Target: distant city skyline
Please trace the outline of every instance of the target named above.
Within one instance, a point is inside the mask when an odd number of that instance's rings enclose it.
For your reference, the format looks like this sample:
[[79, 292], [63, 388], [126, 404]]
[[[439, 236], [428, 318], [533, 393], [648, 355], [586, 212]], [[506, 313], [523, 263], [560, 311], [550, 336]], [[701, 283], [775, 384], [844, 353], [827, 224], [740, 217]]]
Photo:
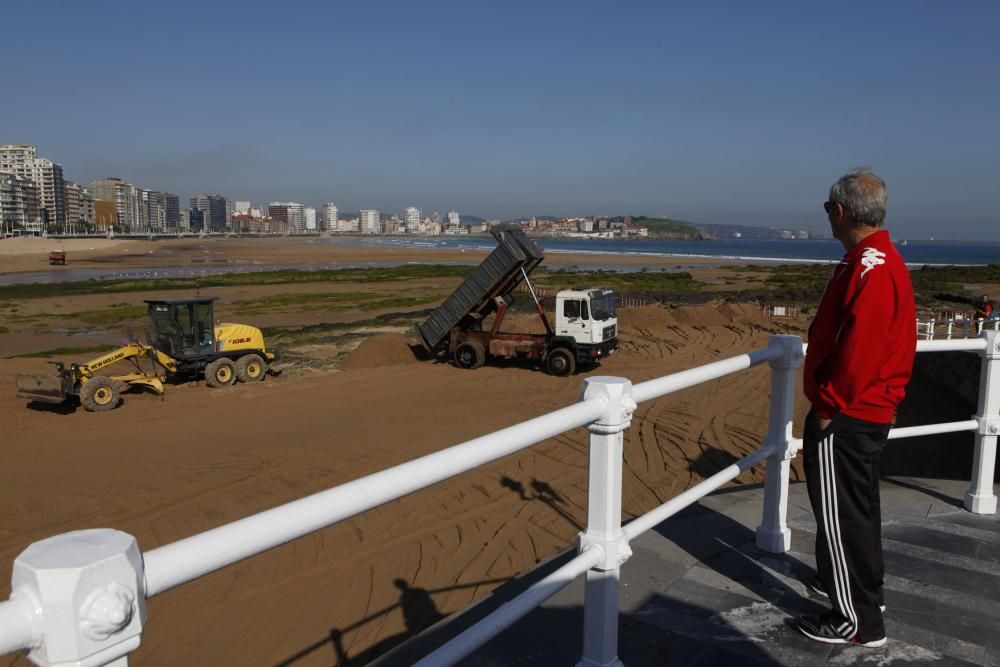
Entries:
[[[833, 180], [851, 168], [869, 165], [889, 183], [889, 229], [909, 238], [995, 239], [1000, 169], [995, 116], [1000, 104], [1000, 51], [995, 47], [1000, 3], [917, 4], [906, 1], [828, 6], [803, 3], [562, 3], [331, 5], [279, 9], [268, 4], [181, 2], [164, 9], [141, 4], [119, 13], [68, 2], [57, 12], [25, 2], [6, 8], [8, 56], [20, 63], [0, 75], [6, 103], [0, 108], [0, 144], [29, 143], [65, 169], [65, 179], [84, 184], [111, 176], [187, 199], [201, 192], [246, 202], [295, 201], [318, 210], [331, 199], [343, 211], [458, 211], [501, 219], [542, 215], [662, 215], [703, 224], [741, 224], [827, 230], [821, 205]], [[262, 24], [297, 37], [269, 47], [261, 35]], [[337, 25], [337, 39], [331, 48], [323, 30]], [[46, 49], [34, 49], [37, 34], [46, 34]], [[79, 40], [87, 32], [115, 38]], [[115, 76], [96, 76], [113, 64]]]

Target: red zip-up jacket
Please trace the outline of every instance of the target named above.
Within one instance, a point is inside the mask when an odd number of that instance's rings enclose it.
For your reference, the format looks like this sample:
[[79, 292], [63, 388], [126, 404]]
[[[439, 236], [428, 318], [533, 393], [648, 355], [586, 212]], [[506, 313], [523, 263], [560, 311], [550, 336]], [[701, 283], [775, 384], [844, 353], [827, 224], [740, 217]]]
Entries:
[[886, 424], [891, 422], [896, 408], [905, 395], [905, 387], [911, 376], [916, 344], [916, 315], [912, 285], [907, 267], [890, 240], [888, 230], [880, 230], [866, 238], [848, 252], [832, 272], [815, 317], [809, 329], [807, 353], [804, 370], [804, 390], [816, 413], [823, 418], [831, 418], [837, 413], [872, 422]]

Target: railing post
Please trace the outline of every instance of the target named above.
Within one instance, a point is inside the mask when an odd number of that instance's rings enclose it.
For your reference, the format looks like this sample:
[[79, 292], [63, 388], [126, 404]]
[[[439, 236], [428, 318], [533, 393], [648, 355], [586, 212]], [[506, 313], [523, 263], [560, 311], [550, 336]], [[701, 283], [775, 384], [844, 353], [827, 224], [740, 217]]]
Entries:
[[762, 445], [770, 450], [766, 472], [762, 521], [756, 532], [756, 544], [760, 549], [772, 553], [784, 553], [791, 547], [791, 534], [786, 522], [787, 510], [790, 461], [801, 446], [801, 441], [792, 438], [792, 425], [794, 414], [795, 382], [797, 371], [802, 364], [803, 350], [801, 337], [792, 335], [772, 335], [769, 341], [769, 348], [780, 351], [780, 356], [770, 362], [771, 374], [771, 390], [768, 432]]
[[997, 443], [1000, 432], [1000, 334], [995, 331], [984, 331], [980, 337], [987, 339], [981, 366], [978, 411], [975, 417], [978, 422], [978, 427], [975, 438], [974, 458], [971, 485], [965, 496], [964, 505], [969, 511], [979, 514], [994, 514], [997, 510], [997, 498], [993, 492], [993, 483], [997, 452]]
[[636, 404], [632, 396], [632, 383], [625, 378], [596, 376], [585, 380], [583, 395], [584, 400], [599, 396], [607, 400], [607, 409], [603, 417], [589, 426], [590, 446], [587, 529], [578, 538], [578, 550], [598, 549], [602, 555], [602, 561], [586, 574], [582, 660], [577, 663], [577, 667], [622, 667], [617, 655], [619, 599], [619, 568], [631, 554], [627, 537], [621, 529], [621, 513], [623, 446], [623, 432], [629, 425]]
[[142, 559], [137, 543], [131, 535], [113, 529], [96, 529], [71, 532], [33, 543], [18, 556], [13, 567], [11, 600], [0, 604], [1, 619], [15, 627], [16, 647], [2, 646], [7, 650], [30, 649], [29, 660], [41, 667], [127, 667], [128, 653], [139, 646], [145, 617], [145, 592]]

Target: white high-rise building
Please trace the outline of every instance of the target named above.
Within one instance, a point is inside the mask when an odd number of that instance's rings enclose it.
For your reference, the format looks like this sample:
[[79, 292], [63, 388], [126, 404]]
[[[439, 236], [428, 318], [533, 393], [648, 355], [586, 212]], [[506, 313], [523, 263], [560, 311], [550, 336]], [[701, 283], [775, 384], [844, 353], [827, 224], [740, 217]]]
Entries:
[[338, 225], [338, 209], [335, 203], [331, 202], [328, 202], [323, 205], [323, 217], [324, 229], [327, 231], [342, 231]]
[[236, 200], [233, 205], [233, 212], [236, 214], [245, 215], [249, 214], [251, 206], [251, 201], [244, 201]]
[[460, 226], [460, 214], [456, 211], [450, 211], [448, 214], [448, 226], [451, 227], [456, 228]]
[[20, 178], [33, 181], [38, 188], [39, 206], [44, 223], [48, 225], [55, 225], [61, 228], [66, 225], [65, 202], [65, 186], [62, 166], [46, 159], [37, 157], [37, 149], [34, 145], [20, 144], [0, 145], [0, 171], [12, 173]]
[[306, 207], [304, 210], [304, 216], [305, 230], [311, 232], [317, 231], [317, 223], [316, 208]]
[[301, 203], [295, 202], [287, 202], [287, 209], [289, 231], [300, 233], [305, 231], [305, 208]]
[[419, 208], [413, 207], [407, 207], [404, 212], [404, 218], [405, 230], [407, 234], [418, 234], [421, 218], [421, 213]]
[[380, 234], [382, 231], [379, 214], [378, 210], [370, 209], [360, 210], [360, 232], [366, 234]]
[[39, 197], [37, 185], [32, 180], [20, 178], [12, 172], [0, 171], [0, 230], [6, 232], [13, 231], [15, 224], [25, 231], [41, 233], [41, 215], [39, 209]]

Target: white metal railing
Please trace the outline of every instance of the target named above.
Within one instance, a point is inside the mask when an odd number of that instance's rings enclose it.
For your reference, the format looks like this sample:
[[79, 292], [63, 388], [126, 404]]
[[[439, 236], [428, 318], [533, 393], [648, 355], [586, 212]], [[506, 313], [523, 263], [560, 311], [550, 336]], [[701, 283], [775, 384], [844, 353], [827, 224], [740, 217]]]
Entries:
[[1000, 319], [985, 320], [980, 318], [966, 317], [954, 317], [945, 319], [930, 318], [926, 320], [917, 319], [916, 323], [918, 338], [925, 340], [933, 340], [942, 335], [947, 341], [956, 338], [965, 339], [980, 336], [984, 330], [1000, 331]]
[[[29, 649], [32, 662], [44, 666], [71, 664], [88, 667], [127, 665], [128, 653], [138, 647], [146, 617], [145, 599], [231, 564], [579, 426], [587, 426], [590, 432], [587, 530], [579, 535], [577, 556], [420, 661], [422, 667], [452, 664], [465, 657], [585, 572], [584, 641], [580, 666], [621, 665], [617, 657], [619, 570], [631, 554], [628, 542], [766, 459], [767, 463], [762, 519], [755, 536], [759, 548], [778, 554], [789, 549], [791, 535], [786, 523], [790, 462], [802, 444], [791, 436], [796, 376], [806, 350], [799, 336], [772, 336], [768, 347], [635, 385], [620, 377], [587, 377], [580, 402], [456, 446], [143, 553], [132, 536], [109, 528], [71, 532], [31, 544], [14, 562], [11, 599], [0, 603], [0, 654]], [[623, 435], [638, 404], [766, 363], [771, 367], [771, 395], [768, 430], [760, 449], [629, 523], [621, 526]], [[985, 515], [997, 512], [993, 481], [1000, 420], [1000, 334], [989, 330], [976, 339], [918, 341], [917, 352], [970, 351], [983, 356], [977, 415], [971, 420], [892, 429], [890, 439], [962, 431], [976, 432], [972, 482], [963, 502], [968, 510]]]

